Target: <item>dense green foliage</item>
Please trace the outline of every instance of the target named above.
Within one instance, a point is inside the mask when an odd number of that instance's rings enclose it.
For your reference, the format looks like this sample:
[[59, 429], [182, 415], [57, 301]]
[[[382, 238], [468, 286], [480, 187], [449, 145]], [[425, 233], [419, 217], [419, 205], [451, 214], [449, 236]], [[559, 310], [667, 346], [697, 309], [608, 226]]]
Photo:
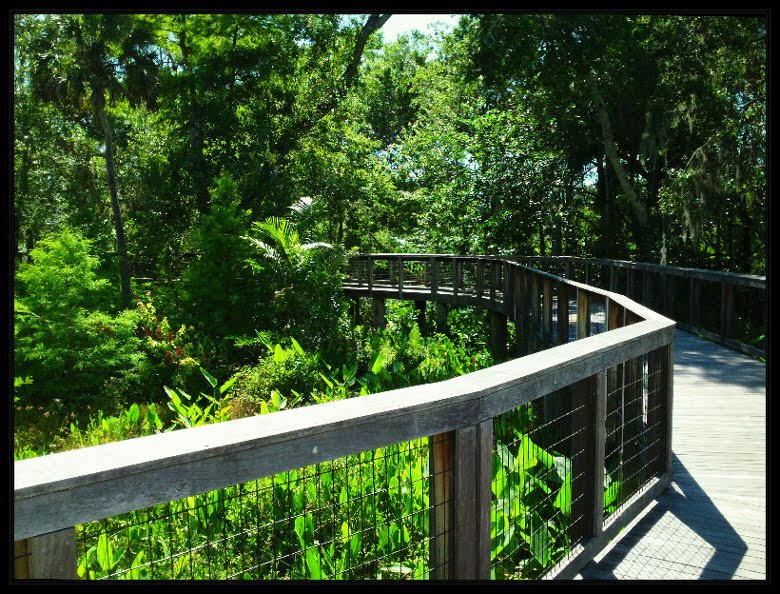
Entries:
[[[604, 256], [761, 274], [767, 273], [766, 18], [729, 16], [490, 14], [463, 15], [454, 31], [407, 35], [387, 44], [380, 29], [389, 15], [289, 14], [90, 14], [14, 15], [13, 195], [14, 419], [16, 458], [345, 398], [454, 377], [490, 365], [484, 311], [450, 310], [448, 336], [434, 333], [432, 310], [421, 327], [411, 303], [389, 303], [387, 330], [370, 329], [368, 305], [356, 313], [340, 291], [344, 258], [354, 252], [421, 252], [467, 254]], [[332, 469], [318, 497], [344, 499], [344, 515], [331, 525], [316, 524], [304, 502], [313, 483], [281, 475], [262, 481], [252, 522], [296, 518], [242, 547], [276, 556], [298, 546], [308, 552], [280, 563], [267, 577], [382, 577], [426, 574], [428, 441], [388, 448], [384, 472], [405, 488], [363, 501], [375, 484], [347, 469]], [[492, 515], [494, 569], [500, 578], [532, 575], [565, 549], [571, 460], [532, 435], [533, 410], [521, 425], [497, 434]], [[94, 578], [126, 565], [129, 577], [148, 577], [147, 555], [171, 555], [170, 528], [154, 522], [133, 527], [125, 542], [103, 534], [80, 559], [79, 575]], [[236, 529], [242, 512], [228, 503], [245, 485], [171, 503], [183, 525], [171, 529], [178, 536], [191, 528], [197, 539]], [[410, 518], [409, 524], [389, 521], [387, 534], [365, 535], [353, 525], [355, 513]], [[160, 577], [210, 577], [212, 564], [182, 555]], [[357, 557], [386, 560], [349, 570]], [[527, 526], [520, 505], [537, 505]], [[375, 464], [368, 452], [349, 462]]]

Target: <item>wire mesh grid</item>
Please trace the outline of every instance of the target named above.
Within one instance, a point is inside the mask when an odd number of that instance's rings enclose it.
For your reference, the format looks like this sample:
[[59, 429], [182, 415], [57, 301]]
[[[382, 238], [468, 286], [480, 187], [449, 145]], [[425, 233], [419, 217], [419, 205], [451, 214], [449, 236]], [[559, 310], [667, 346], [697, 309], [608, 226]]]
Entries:
[[438, 284], [440, 289], [452, 289], [454, 285], [454, 261], [451, 259], [438, 260]]
[[585, 406], [572, 406], [571, 389], [562, 389], [501, 415], [494, 420], [494, 438], [491, 525], [491, 578], [496, 579], [536, 579], [544, 577], [545, 572], [566, 556], [573, 546], [583, 539], [583, 494], [586, 488], [586, 456], [582, 434], [585, 423]]
[[429, 260], [406, 260], [403, 262], [404, 270], [404, 287], [410, 288], [417, 287], [426, 287], [430, 286]]
[[372, 277], [374, 286], [380, 285], [385, 286], [397, 287], [399, 279], [399, 268], [398, 261], [374, 258], [373, 263]]
[[367, 259], [354, 257], [346, 259], [345, 266], [345, 283], [353, 283], [360, 286], [368, 284], [368, 263]]
[[463, 294], [475, 295], [477, 291], [478, 268], [477, 261], [473, 260], [465, 260], [460, 263], [461, 270], [459, 292]]
[[648, 366], [649, 359], [657, 360], [661, 350], [630, 360], [609, 370], [607, 402], [605, 445], [604, 510], [605, 518], [620, 511], [627, 501], [663, 469], [665, 436], [664, 393], [665, 374], [660, 365]]
[[[209, 579], [214, 580], [267, 579], [423, 579], [433, 570], [429, 563], [431, 532], [433, 507], [429, 502], [429, 456], [428, 437], [291, 471], [77, 527], [77, 544], [79, 551], [79, 576], [85, 579]], [[447, 473], [447, 468], [437, 468], [436, 473]], [[448, 502], [436, 501], [437, 507]]]

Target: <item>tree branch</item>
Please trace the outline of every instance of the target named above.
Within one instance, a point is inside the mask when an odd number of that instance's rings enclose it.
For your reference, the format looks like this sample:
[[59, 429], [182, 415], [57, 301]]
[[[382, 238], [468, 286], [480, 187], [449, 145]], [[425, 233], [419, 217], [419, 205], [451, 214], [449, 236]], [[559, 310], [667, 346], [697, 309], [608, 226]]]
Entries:
[[391, 14], [371, 14], [357, 36], [351, 59], [346, 68], [340, 84], [334, 96], [320, 103], [312, 114], [298, 122], [287, 131], [276, 145], [277, 152], [282, 158], [294, 149], [299, 139], [307, 133], [326, 115], [335, 109], [340, 101], [345, 97], [350, 89], [358, 82], [358, 69], [368, 40], [371, 34], [383, 26], [386, 21], [390, 18]]
[[606, 106], [594, 76], [591, 70], [587, 70], [585, 75], [595, 102], [602, 131], [603, 140], [607, 157], [617, 177], [622, 190], [626, 195], [640, 224], [644, 226], [647, 221], [647, 212], [628, 179], [626, 172], [618, 156], [617, 149]]

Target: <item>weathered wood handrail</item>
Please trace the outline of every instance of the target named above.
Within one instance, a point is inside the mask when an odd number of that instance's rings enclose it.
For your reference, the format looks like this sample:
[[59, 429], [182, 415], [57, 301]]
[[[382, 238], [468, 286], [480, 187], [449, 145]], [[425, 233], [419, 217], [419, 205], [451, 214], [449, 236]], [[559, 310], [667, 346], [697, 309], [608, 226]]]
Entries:
[[[735, 295], [735, 289], [756, 291], [762, 302], [754, 313], [757, 320], [756, 333], [766, 337], [767, 314], [766, 277], [762, 276], [649, 263], [597, 258], [585, 258], [569, 256], [528, 256], [512, 258], [513, 260], [535, 266], [545, 265], [569, 278], [578, 277], [571, 270], [578, 264], [584, 266], [584, 274], [578, 279], [590, 285], [594, 266], [600, 266], [608, 272], [602, 275], [602, 287], [622, 293], [677, 321], [677, 326], [685, 330], [701, 334], [707, 338], [753, 356], [765, 356], [764, 340], [756, 340], [756, 336], [749, 337], [760, 345], [750, 344], [737, 334], [736, 323], [740, 312], [746, 310], [754, 299], [739, 300]], [[703, 318], [703, 283], [711, 283], [718, 306], [718, 316], [708, 324]], [[671, 278], [684, 279], [688, 281], [676, 295], [670, 282]], [[624, 283], [619, 283], [616, 272], [622, 270], [627, 273]], [[641, 273], [640, 287], [637, 291], [636, 271]]]
[[[454, 512], [448, 538], [456, 538], [454, 564], [449, 565], [444, 577], [483, 578], [490, 565], [490, 471], [482, 468], [491, 455], [485, 448], [492, 437], [492, 421], [496, 416], [567, 386], [575, 386], [582, 407], [592, 412], [596, 427], [587, 449], [603, 449], [604, 424], [602, 399], [606, 398], [609, 371], [644, 355], [663, 377], [660, 395], [665, 413], [662, 464], [657, 475], [613, 517], [605, 521], [599, 496], [604, 470], [604, 452], [592, 454], [590, 492], [584, 538], [555, 572], [558, 577], [571, 577], [671, 481], [672, 321], [618, 294], [571, 281], [499, 258], [371, 254], [355, 261], [362, 277], [345, 280], [345, 292], [358, 297], [442, 300], [485, 307], [500, 317], [528, 323], [533, 333], [521, 332], [525, 352], [552, 347], [447, 381], [222, 423], [122, 441], [20, 461], [14, 464], [14, 539], [18, 541], [154, 505], [425, 436], [452, 435], [456, 460], [452, 473]], [[548, 319], [553, 313], [550, 291], [554, 287], [559, 298], [558, 313], [563, 313], [561, 300], [576, 295], [579, 310], [576, 339], [568, 343], [568, 311], [558, 319], [558, 333], [553, 333]], [[593, 335], [579, 317], [589, 318], [589, 302], [602, 302], [609, 331]], [[375, 264], [383, 260], [395, 263], [398, 273], [375, 277]], [[458, 263], [482, 263], [474, 269], [490, 274], [476, 282]], [[426, 272], [420, 279], [404, 268], [417, 260]], [[444, 263], [452, 267], [452, 280], [441, 277]], [[505, 328], [493, 340], [507, 342]], [[484, 521], [488, 522], [486, 544]]]

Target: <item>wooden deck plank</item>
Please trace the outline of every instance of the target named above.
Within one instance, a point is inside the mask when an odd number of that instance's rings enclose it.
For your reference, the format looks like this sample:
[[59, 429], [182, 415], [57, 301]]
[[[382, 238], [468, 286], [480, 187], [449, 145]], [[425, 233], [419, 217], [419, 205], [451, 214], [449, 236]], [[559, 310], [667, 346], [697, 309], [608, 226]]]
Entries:
[[578, 575], [576, 579], [595, 580], [727, 580], [732, 579], [765, 580], [767, 558], [766, 463], [766, 366], [762, 362], [678, 330], [675, 341], [675, 378], [673, 438], [674, 480], [671, 486]]

